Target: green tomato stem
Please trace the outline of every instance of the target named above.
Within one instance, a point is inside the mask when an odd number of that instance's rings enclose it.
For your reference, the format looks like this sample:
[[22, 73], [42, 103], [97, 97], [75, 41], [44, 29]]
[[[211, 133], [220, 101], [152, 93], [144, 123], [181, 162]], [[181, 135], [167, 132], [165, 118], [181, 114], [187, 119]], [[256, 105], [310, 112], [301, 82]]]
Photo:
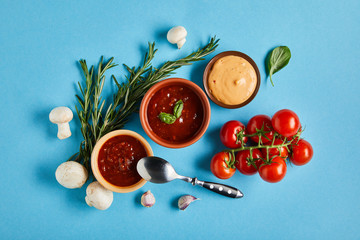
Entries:
[[[244, 143], [242, 141], [244, 137], [251, 137], [258, 136], [259, 140], [257, 145], [255, 146], [242, 146], [238, 148], [234, 149], [225, 149], [224, 152], [228, 152], [228, 153], [233, 155], [233, 157], [235, 153], [240, 151], [249, 150], [250, 154], [248, 159], [248, 164], [255, 166], [255, 160], [252, 155], [253, 150], [256, 149], [266, 149], [266, 156], [263, 160], [266, 164], [270, 164], [272, 159], [270, 159], [269, 153], [269, 149], [273, 148], [277, 148], [281, 153], [281, 148], [284, 147], [289, 151], [288, 147], [291, 143], [291, 141], [288, 141], [286, 137], [284, 139], [282, 144], [274, 144], [276, 138], [281, 134], [279, 134], [275, 132], [270, 145], [264, 145], [262, 142], [262, 137], [266, 137], [267, 138], [265, 134], [271, 132], [269, 131], [264, 131], [264, 127], [263, 125], [261, 129], [257, 129], [255, 133], [251, 134], [244, 134], [244, 129], [240, 131], [240, 132], [236, 134], [237, 138], [237, 143], [242, 142], [240, 143]], [[292, 140], [296, 138], [299, 138], [302, 132], [303, 131], [299, 131], [293, 138]], [[235, 156], [231, 161], [230, 165], [234, 165], [235, 163]]]

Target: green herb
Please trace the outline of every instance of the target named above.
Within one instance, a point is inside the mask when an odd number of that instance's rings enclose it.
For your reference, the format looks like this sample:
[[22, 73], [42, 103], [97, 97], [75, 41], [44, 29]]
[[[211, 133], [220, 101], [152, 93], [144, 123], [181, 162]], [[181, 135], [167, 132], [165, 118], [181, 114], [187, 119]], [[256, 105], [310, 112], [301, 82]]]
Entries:
[[161, 112], [158, 117], [159, 117], [159, 119], [163, 122], [167, 124], [173, 124], [176, 120], [177, 119], [174, 115], [167, 113]]
[[178, 100], [175, 104], [174, 108], [173, 113], [176, 118], [179, 118], [181, 116], [184, 104], [182, 100]]
[[184, 105], [182, 100], [178, 100], [175, 104], [173, 111], [173, 115], [168, 113], [161, 112], [158, 117], [163, 122], [167, 124], [173, 124], [181, 115], [183, 109], [183, 105]]
[[79, 60], [85, 79], [85, 85], [83, 88], [79, 81], [78, 84], [81, 94], [81, 96], [77, 95], [76, 96], [81, 108], [75, 106], [81, 125], [81, 130], [84, 140], [80, 144], [79, 152], [71, 156], [68, 160], [76, 159], [74, 160], [81, 162], [89, 170], [90, 166], [89, 165], [90, 156], [93, 148], [96, 142], [100, 137], [101, 131], [99, 131], [99, 125], [101, 125], [103, 121], [102, 116], [102, 112], [105, 102], [100, 96], [104, 85], [105, 73], [107, 70], [118, 65], [112, 63], [113, 57], [106, 63], [103, 62], [103, 58], [102, 56], [96, 72], [94, 75], [94, 67], [92, 66], [89, 71], [85, 60]]
[[81, 126], [81, 130], [84, 140], [80, 143], [79, 152], [71, 156], [68, 160], [72, 160], [77, 161], [84, 165], [91, 174], [91, 169], [89, 164], [91, 153], [95, 144], [102, 136], [111, 131], [118, 129], [123, 128], [130, 115], [138, 110], [138, 106], [147, 90], [157, 82], [173, 74], [175, 70], [185, 65], [190, 65], [194, 62], [202, 60], [216, 49], [219, 40], [213, 37], [206, 46], [179, 60], [166, 62], [159, 68], [152, 67], [151, 63], [157, 50], [155, 47], [155, 43], [149, 44], [148, 51], [145, 55], [143, 62], [140, 66], [131, 68], [126, 65], [124, 65], [129, 74], [125, 77], [127, 81], [120, 83], [113, 75], [112, 77], [118, 89], [114, 95], [112, 103], [105, 109], [105, 100], [102, 99], [101, 94], [103, 89], [105, 78], [105, 71], [117, 65], [112, 63], [113, 57], [105, 63], [102, 57], [97, 67], [92, 66], [89, 71], [85, 60], [80, 60], [80, 64], [85, 78], [85, 84], [78, 83], [80, 94], [76, 96], [80, 106], [76, 106], [76, 110], [80, 120]]
[[287, 65], [291, 57], [291, 53], [289, 48], [286, 46], [282, 46], [275, 48], [270, 54], [267, 64], [267, 68], [270, 78], [271, 83], [274, 87], [274, 84], [272, 80], [272, 75], [274, 74], [283, 68]]

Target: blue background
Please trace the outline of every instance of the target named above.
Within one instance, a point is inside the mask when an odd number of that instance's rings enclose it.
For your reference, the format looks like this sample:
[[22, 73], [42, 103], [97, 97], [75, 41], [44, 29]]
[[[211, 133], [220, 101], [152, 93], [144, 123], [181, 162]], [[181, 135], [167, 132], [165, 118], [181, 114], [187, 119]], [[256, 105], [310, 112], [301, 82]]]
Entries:
[[[359, 135], [360, 45], [360, 0], [339, 1], [331, 0], [274, 1], [165, 1], [1, 1], [0, 16], [0, 135], [0, 239], [184, 239], [188, 237], [198, 239], [359, 239], [360, 187]], [[83, 57], [91, 64], [97, 64], [102, 54], [106, 58], [115, 57], [115, 62], [138, 65], [147, 46], [147, 41], [156, 41], [158, 52], [153, 65], [158, 66], [165, 61], [183, 57], [204, 44], [215, 34], [221, 39], [219, 48], [204, 61], [180, 69], [175, 76], [189, 79], [202, 86], [202, 74], [208, 60], [217, 53], [228, 50], [239, 50], [251, 56], [258, 65], [262, 76], [261, 88], [256, 98], [246, 107], [233, 110], [223, 109], [211, 102], [212, 114], [210, 126], [202, 139], [190, 147], [175, 150], [162, 147], [151, 141], [142, 130], [137, 113], [125, 128], [137, 131], [149, 141], [156, 155], [167, 158], [181, 174], [224, 183], [238, 187], [244, 192], [245, 198], [237, 200], [229, 199], [179, 181], [161, 185], [147, 183], [141, 190], [127, 194], [114, 194], [114, 202], [107, 211], [99, 211], [84, 204], [85, 188], [74, 190], [65, 189], [56, 182], [54, 174], [57, 167], [76, 151], [82, 138], [77, 117], [71, 122], [72, 138], [61, 141], [56, 138], [57, 127], [49, 122], [48, 115], [53, 107], [65, 105], [75, 111], [76, 82], [83, 79], [77, 61]], [[211, 173], [209, 167], [211, 156], [223, 148], [218, 137], [219, 129], [225, 121], [236, 119], [245, 123], [256, 114], [272, 115], [278, 110], [285, 108], [295, 110], [306, 129], [303, 136], [312, 143], [315, 153], [312, 161], [304, 167], [290, 167], [284, 180], [276, 185], [263, 182], [258, 175], [244, 176], [237, 172], [232, 179], [224, 181], [216, 179]], [[293, 55], [288, 66], [274, 75], [275, 88], [265, 77], [264, 59], [269, 50], [280, 45], [288, 45]], [[176, 25], [184, 25], [188, 31], [187, 42], [180, 51], [166, 41], [166, 31]], [[176, 206], [178, 197], [184, 194], [191, 194], [202, 199], [192, 204], [185, 212], [180, 212]], [[139, 204], [141, 194], [149, 189], [155, 194], [157, 204], [149, 210]], [[115, 89], [109, 78], [103, 96], [108, 96]], [[120, 65], [110, 72], [119, 77], [126, 73]]]

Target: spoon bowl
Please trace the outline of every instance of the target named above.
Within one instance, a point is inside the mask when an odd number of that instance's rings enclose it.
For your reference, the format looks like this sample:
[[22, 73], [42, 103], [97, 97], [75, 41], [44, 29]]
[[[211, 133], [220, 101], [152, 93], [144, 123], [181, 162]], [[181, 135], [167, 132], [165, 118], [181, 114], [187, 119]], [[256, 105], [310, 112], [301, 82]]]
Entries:
[[166, 183], [178, 178], [179, 175], [175, 172], [175, 170], [171, 164], [165, 160], [161, 158], [157, 157], [145, 157], [141, 159], [140, 159], [137, 164], [137, 170], [140, 176], [147, 181], [149, 181], [155, 183]]

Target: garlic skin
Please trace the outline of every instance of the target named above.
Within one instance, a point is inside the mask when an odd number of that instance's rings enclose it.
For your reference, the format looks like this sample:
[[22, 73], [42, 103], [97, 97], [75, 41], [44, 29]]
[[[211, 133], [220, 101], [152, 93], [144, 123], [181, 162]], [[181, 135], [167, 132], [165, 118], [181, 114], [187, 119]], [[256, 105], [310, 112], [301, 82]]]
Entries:
[[99, 182], [95, 181], [88, 185], [86, 192], [87, 196], [85, 198], [86, 203], [91, 207], [95, 207], [95, 208], [100, 210], [104, 210], [108, 209], [111, 205], [113, 201], [113, 192], [103, 187]]
[[77, 188], [81, 188], [84, 184], [88, 178], [88, 172], [84, 166], [77, 162], [73, 161], [67, 161], [58, 166], [55, 173], [56, 180], [63, 186], [66, 188], [72, 189]]
[[149, 190], [143, 194], [141, 198], [141, 203], [143, 206], [148, 208], [153, 206], [155, 203], [155, 198], [153, 194], [152, 194], [150, 190]]
[[187, 32], [185, 28], [182, 26], [177, 26], [170, 29], [167, 34], [167, 39], [170, 43], [175, 44], [177, 44], [179, 50], [182, 46], [183, 46], [186, 41]]
[[181, 196], [178, 201], [178, 206], [180, 210], [184, 210], [189, 206], [191, 202], [198, 200], [200, 200], [200, 199], [195, 197], [191, 195], [183, 195], [185, 196]]

